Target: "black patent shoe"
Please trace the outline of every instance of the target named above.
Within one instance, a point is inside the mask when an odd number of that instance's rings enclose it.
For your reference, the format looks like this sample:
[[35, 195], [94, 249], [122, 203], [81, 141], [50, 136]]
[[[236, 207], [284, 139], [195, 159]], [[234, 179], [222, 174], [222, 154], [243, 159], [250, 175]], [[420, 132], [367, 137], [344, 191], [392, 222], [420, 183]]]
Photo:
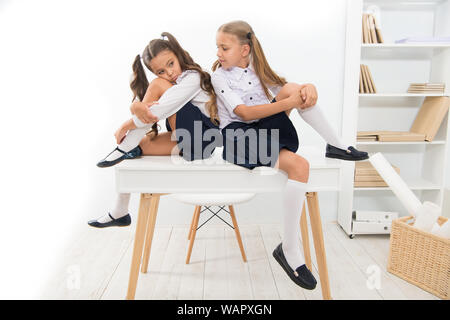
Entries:
[[109, 217], [113, 220], [105, 223], [101, 223], [96, 220], [92, 220], [88, 221], [88, 224], [92, 227], [101, 228], [110, 227], [114, 226], [121, 227], [129, 226], [131, 223], [131, 216], [128, 214], [124, 216], [117, 219], [114, 219], [108, 212]]
[[333, 158], [350, 161], [359, 161], [368, 159], [368, 153], [363, 151], [358, 151], [358, 150], [351, 146], [346, 150], [341, 149], [333, 146], [329, 144], [327, 144], [326, 148], [326, 152], [325, 156], [329, 158]]
[[[97, 163], [97, 166], [103, 168], [112, 166], [126, 159], [132, 159], [140, 157], [142, 154], [142, 149], [138, 146], [128, 152], [125, 152], [121, 150], [117, 147], [101, 161]], [[118, 151], [124, 154], [120, 157], [112, 161], [109, 161], [105, 160], [108, 156], [114, 152], [114, 151]]]
[[305, 289], [312, 290], [317, 286], [317, 282], [313, 275], [304, 263], [294, 271], [289, 265], [286, 260], [284, 254], [282, 250], [282, 246], [281, 242], [273, 252], [273, 256], [294, 283]]

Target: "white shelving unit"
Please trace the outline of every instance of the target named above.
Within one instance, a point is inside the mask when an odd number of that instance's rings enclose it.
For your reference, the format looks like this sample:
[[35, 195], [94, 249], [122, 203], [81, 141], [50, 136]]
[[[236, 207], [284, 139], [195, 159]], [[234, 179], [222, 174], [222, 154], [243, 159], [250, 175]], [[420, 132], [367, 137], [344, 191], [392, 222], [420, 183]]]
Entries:
[[[445, 43], [403, 44], [395, 44], [395, 40], [413, 36], [450, 36], [450, 0], [389, 0], [347, 0], [347, 11], [346, 43], [342, 132], [343, 139], [372, 154], [380, 151], [389, 162], [400, 168], [400, 175], [421, 201], [432, 201], [442, 207], [445, 189], [445, 179], [447, 172], [447, 159], [449, 140], [449, 118], [447, 114], [433, 142], [356, 142], [357, 131], [385, 130], [400, 131], [409, 131], [420, 107], [427, 96], [448, 96], [450, 92], [450, 44]], [[353, 225], [352, 210], [363, 210], [396, 211], [401, 217], [408, 214], [389, 187], [354, 188], [354, 162], [343, 162], [341, 172], [341, 191], [339, 195], [338, 222], [349, 236], [368, 233], [367, 228], [361, 233]], [[373, 9], [379, 18], [384, 44], [361, 44], [362, 13]], [[406, 94], [409, 84], [414, 82], [446, 82], [446, 94]], [[374, 94], [358, 94], [360, 64], [369, 65], [378, 93]]]

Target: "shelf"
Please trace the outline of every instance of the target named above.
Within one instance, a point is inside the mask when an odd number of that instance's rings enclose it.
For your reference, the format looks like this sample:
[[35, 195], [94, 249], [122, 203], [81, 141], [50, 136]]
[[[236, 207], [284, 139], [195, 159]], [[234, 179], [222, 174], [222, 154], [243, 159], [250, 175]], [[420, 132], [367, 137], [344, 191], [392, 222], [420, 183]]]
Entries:
[[361, 141], [357, 141], [356, 144], [359, 145], [431, 145], [445, 145], [447, 141], [441, 140], [435, 140], [430, 142], [426, 141], [397, 141], [393, 142], [373, 141], [367, 141], [365, 142]]
[[433, 97], [438, 96], [436, 97], [445, 96], [449, 96], [449, 94], [447, 93], [441, 94], [440, 92], [439, 94], [435, 93], [384, 93], [374, 93], [370, 94], [364, 93], [358, 93], [359, 97], [381, 98], [384, 97]]
[[[406, 183], [411, 190], [435, 190], [437, 191], [442, 189], [442, 186], [438, 184], [422, 179], [409, 179], [403, 178]], [[389, 187], [356, 187], [355, 186], [354, 191], [391, 191]]]
[[450, 49], [450, 43], [402, 43], [398, 44], [392, 43], [384, 43], [380, 44], [361, 44], [361, 59], [403, 59], [407, 60], [430, 59], [434, 56], [441, 53], [444, 50]]

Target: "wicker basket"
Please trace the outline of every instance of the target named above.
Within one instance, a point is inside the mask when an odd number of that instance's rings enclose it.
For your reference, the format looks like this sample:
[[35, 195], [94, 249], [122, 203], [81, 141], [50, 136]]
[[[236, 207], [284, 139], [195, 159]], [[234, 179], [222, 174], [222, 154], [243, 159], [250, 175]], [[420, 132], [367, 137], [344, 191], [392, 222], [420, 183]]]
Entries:
[[[442, 299], [450, 299], [450, 240], [435, 235], [418, 229], [411, 226], [412, 222], [408, 223], [413, 217], [409, 216], [393, 220], [391, 229], [389, 259], [387, 269], [391, 273], [429, 292]], [[441, 216], [438, 220], [439, 225], [445, 223], [448, 219]]]

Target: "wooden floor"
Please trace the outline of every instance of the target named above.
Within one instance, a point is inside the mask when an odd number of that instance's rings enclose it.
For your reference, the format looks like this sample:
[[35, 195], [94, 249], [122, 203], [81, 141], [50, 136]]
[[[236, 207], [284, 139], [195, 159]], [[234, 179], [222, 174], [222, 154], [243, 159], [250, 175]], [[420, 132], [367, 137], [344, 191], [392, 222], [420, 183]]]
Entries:
[[[198, 230], [189, 266], [185, 264], [188, 241], [188, 226], [168, 227], [156, 227], [153, 242], [148, 273], [140, 273], [135, 299], [300, 299], [321, 299], [320, 282], [312, 292], [296, 286], [287, 276], [272, 256], [272, 251], [281, 241], [281, 225], [239, 225], [248, 261], [243, 262], [233, 230], [224, 224], [223, 226], [207, 225]], [[86, 227], [61, 259], [61, 266], [47, 286], [42, 295], [42, 299], [125, 299], [133, 247], [134, 223], [132, 227], [120, 228], [97, 229]], [[323, 228], [332, 299], [439, 299], [427, 292], [387, 272], [386, 267], [389, 248], [389, 235], [360, 235], [351, 240], [336, 223], [325, 223]], [[314, 251], [312, 246], [313, 274], [319, 280]]]

